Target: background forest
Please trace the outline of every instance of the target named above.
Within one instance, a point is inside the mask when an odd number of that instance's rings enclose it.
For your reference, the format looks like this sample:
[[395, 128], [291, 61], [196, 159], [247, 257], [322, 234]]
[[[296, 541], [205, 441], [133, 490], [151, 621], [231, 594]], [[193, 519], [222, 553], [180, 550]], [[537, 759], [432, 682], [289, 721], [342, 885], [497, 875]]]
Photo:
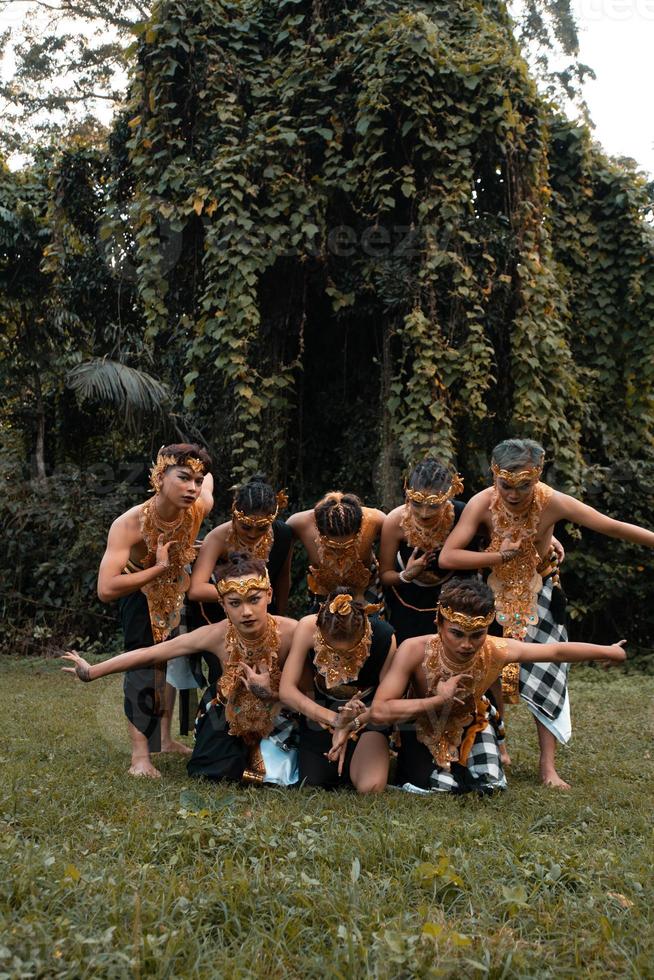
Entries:
[[[466, 497], [487, 484], [489, 449], [510, 434], [541, 439], [547, 450], [547, 482], [625, 520], [652, 525], [654, 320], [653, 188], [627, 161], [609, 159], [593, 141], [589, 127], [562, 111], [585, 69], [574, 65], [574, 38], [565, 3], [527, 3], [519, 26], [499, 1], [397, 2], [393, 0], [170, 0], [113, 20], [118, 41], [77, 51], [93, 87], [118, 51], [132, 80], [109, 132], [91, 123], [33, 131], [29, 163], [14, 172], [0, 160], [0, 344], [3, 548], [1, 594], [8, 652], [51, 650], [82, 637], [105, 648], [117, 633], [115, 615], [95, 599], [95, 578], [108, 527], [115, 515], [145, 496], [147, 468], [159, 445], [182, 437], [206, 443], [214, 457], [218, 494], [212, 524], [226, 514], [232, 483], [256, 471], [289, 488], [292, 509], [309, 506], [328, 488], [354, 489], [370, 505], [392, 507], [401, 500], [402, 476], [427, 451], [453, 462], [466, 477]], [[576, 638], [628, 638], [645, 663], [654, 642], [654, 559], [646, 551], [562, 527], [568, 553], [564, 573]], [[3, 91], [27, 114], [61, 109], [68, 97], [46, 82], [53, 63], [52, 37], [23, 49], [22, 90]], [[548, 30], [573, 63], [538, 86], [522, 52], [549, 44]], [[6, 153], [26, 143], [8, 114], [2, 135]]]

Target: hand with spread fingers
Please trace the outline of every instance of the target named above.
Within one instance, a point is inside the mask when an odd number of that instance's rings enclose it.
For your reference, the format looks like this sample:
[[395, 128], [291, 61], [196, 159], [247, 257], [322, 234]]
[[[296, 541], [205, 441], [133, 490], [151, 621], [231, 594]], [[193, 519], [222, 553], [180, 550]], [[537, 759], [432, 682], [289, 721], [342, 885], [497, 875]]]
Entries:
[[364, 702], [357, 698], [351, 698], [346, 704], [338, 708], [337, 719], [334, 726], [335, 730], [345, 728], [359, 715], [367, 709]]
[[156, 552], [155, 565], [164, 568], [168, 568], [170, 561], [170, 549], [178, 544], [174, 539], [165, 543], [164, 542], [164, 534], [159, 534], [157, 541], [157, 547]]
[[76, 666], [70, 667], [61, 667], [62, 671], [76, 675], [82, 682], [90, 682], [92, 678], [90, 676], [90, 664], [85, 660], [75, 651], [68, 651], [59, 659], [65, 659], [70, 661]]
[[627, 641], [624, 639], [606, 647], [606, 654], [600, 657], [596, 658], [599, 663], [601, 663], [605, 670], [615, 665], [622, 663], [628, 658], [624, 647]]
[[243, 661], [240, 666], [240, 670], [241, 674], [240, 678], [241, 682], [250, 693], [263, 700], [271, 700], [273, 696], [271, 685], [270, 673], [267, 665], [263, 662], [256, 664], [254, 669]]
[[447, 679], [438, 681], [436, 688], [436, 694], [448, 701], [452, 700], [460, 704], [464, 703], [459, 694], [465, 695], [466, 692], [464, 683], [466, 679], [470, 679], [472, 675], [463, 673], [454, 675]]
[[426, 569], [429, 559], [429, 553], [425, 553], [418, 555], [419, 550], [416, 546], [407, 561], [406, 566], [401, 576], [403, 580], [408, 583], [419, 577]]

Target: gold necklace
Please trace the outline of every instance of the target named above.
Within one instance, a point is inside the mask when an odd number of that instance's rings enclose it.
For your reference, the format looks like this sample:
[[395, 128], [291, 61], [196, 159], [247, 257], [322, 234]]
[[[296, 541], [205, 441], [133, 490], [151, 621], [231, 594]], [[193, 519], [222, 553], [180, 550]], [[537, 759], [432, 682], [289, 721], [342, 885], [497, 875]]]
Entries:
[[248, 554], [249, 557], [261, 559], [267, 561], [271, 551], [274, 539], [274, 533], [271, 525], [259, 538], [252, 542], [242, 538], [240, 529], [232, 518], [230, 529], [227, 536], [225, 547], [228, 554], [237, 551], [242, 551]]
[[[217, 700], [225, 706], [225, 718], [228, 723], [230, 735], [242, 737], [247, 744], [253, 744], [268, 736], [273, 729], [281, 674], [278, 660], [280, 645], [280, 636], [276, 621], [272, 615], [267, 614], [266, 625], [258, 635], [251, 638], [242, 636], [234, 625], [230, 623], [225, 636], [225, 652], [227, 662], [218, 684]], [[270, 674], [271, 699], [263, 700], [247, 689], [242, 683], [241, 667], [243, 663], [253, 666], [263, 664]]]
[[372, 629], [370, 619], [366, 616], [363, 634], [356, 644], [349, 648], [344, 650], [337, 649], [328, 643], [319, 627], [315, 629], [313, 642], [314, 656], [314, 665], [318, 671], [325, 679], [326, 688], [330, 689], [337, 685], [356, 680], [362, 667], [369, 655], [372, 641]]
[[171, 521], [165, 520], [161, 515], [157, 505], [157, 495], [152, 500], [153, 521], [160, 531], [165, 532], [173, 532], [181, 526], [186, 512], [183, 510]]
[[520, 546], [515, 556], [505, 563], [494, 566], [488, 582], [496, 597], [496, 620], [502, 627], [504, 635], [523, 640], [530, 626], [538, 624], [538, 595], [542, 586], [542, 576], [537, 572], [541, 559], [534, 543], [539, 528], [541, 513], [554, 492], [545, 484], [537, 483], [528, 504], [518, 513], [509, 511], [501, 498], [497, 488], [493, 488], [490, 506], [492, 530], [488, 551], [499, 552], [505, 539], [521, 532]]
[[417, 548], [424, 552], [428, 552], [441, 547], [452, 529], [455, 511], [452, 501], [447, 501], [439, 510], [432, 521], [424, 524], [417, 521], [409, 504], [405, 502], [404, 511], [400, 524], [407, 542], [412, 548]]

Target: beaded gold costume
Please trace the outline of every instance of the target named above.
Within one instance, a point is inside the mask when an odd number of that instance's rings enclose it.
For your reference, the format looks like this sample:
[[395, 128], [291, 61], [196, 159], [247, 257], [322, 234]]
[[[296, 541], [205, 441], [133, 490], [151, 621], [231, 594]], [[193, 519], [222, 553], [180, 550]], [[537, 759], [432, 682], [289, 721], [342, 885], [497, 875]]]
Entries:
[[356, 592], [363, 592], [369, 584], [371, 576], [370, 568], [359, 558], [362, 544], [368, 538], [370, 521], [364, 511], [361, 527], [357, 534], [343, 541], [322, 535], [317, 536], [318, 566], [307, 577], [308, 587], [311, 592], [317, 595], [327, 595], [340, 586], [346, 586]]
[[502, 667], [501, 655], [506, 651], [506, 640], [488, 636], [482, 647], [467, 661], [452, 661], [446, 655], [441, 638], [437, 635], [427, 641], [423, 665], [427, 678], [428, 696], [434, 696], [439, 681], [460, 673], [472, 675], [464, 679], [457, 695], [464, 702], [460, 704], [453, 700], [439, 713], [433, 712], [422, 714], [416, 722], [416, 737], [428, 748], [437, 765], [449, 771], [451, 763], [457, 761], [465, 765], [476, 736], [488, 723], [488, 701], [483, 695], [500, 674]]
[[[513, 513], [504, 504], [496, 487], [493, 488], [490, 508], [492, 523], [492, 533], [488, 551], [498, 552], [504, 539], [520, 536], [521, 541], [518, 553], [510, 561], [494, 567], [488, 579], [488, 584], [494, 591], [496, 603], [496, 619], [502, 628], [504, 635], [523, 641], [529, 628], [538, 623], [538, 596], [542, 587], [543, 563], [535, 544], [542, 512], [552, 495], [553, 489], [538, 481], [534, 486], [533, 495], [526, 509], [519, 513]], [[519, 699], [519, 664], [509, 664], [502, 674], [503, 695], [507, 703], [516, 703]]]
[[155, 497], [142, 504], [139, 517], [141, 533], [149, 552], [141, 564], [143, 568], [150, 568], [155, 563], [159, 537], [163, 535], [163, 544], [173, 540], [175, 544], [169, 551], [169, 564], [157, 578], [141, 587], [147, 599], [154, 642], [158, 643], [167, 639], [180, 620], [180, 611], [191, 579], [184, 567], [195, 560], [194, 544], [204, 516], [204, 507], [199, 498], [173, 522], [165, 522], [158, 514]]
[[366, 615], [363, 635], [355, 645], [345, 650], [336, 649], [327, 642], [321, 631], [317, 626], [314, 636], [313, 648], [315, 653], [314, 664], [318, 672], [324, 679], [325, 689], [330, 690], [357, 679], [361, 669], [369, 654], [372, 636], [372, 630], [369, 618]]
[[521, 537], [519, 552], [510, 561], [494, 567], [487, 582], [495, 594], [497, 622], [502, 626], [504, 635], [523, 640], [529, 627], [538, 623], [537, 598], [542, 587], [541, 558], [535, 544], [542, 512], [552, 495], [554, 490], [540, 482], [535, 485], [530, 505], [522, 512], [515, 514], [506, 507], [497, 490], [493, 488], [490, 509], [492, 521], [492, 533], [488, 551], [499, 552], [504, 538]]
[[[230, 735], [241, 737], [247, 745], [255, 745], [273, 731], [278, 704], [279, 683], [281, 674], [278, 661], [280, 645], [279, 631], [274, 617], [268, 613], [265, 628], [262, 633], [250, 640], [243, 637], [232, 623], [228, 626], [225, 638], [226, 664], [218, 684], [218, 696], [213, 703], [219, 702], [223, 704]], [[271, 699], [263, 700], [248, 690], [242, 682], [241, 666], [244, 662], [252, 668], [264, 664], [270, 675]]]
[[454, 524], [455, 511], [452, 502], [448, 500], [434, 515], [430, 521], [417, 521], [409, 502], [405, 504], [404, 511], [400, 524], [406, 541], [413, 548], [417, 548], [423, 552], [428, 552], [435, 549], [440, 549], [449, 535]]
[[274, 540], [274, 533], [271, 525], [254, 542], [243, 537], [236, 521], [233, 517], [227, 536], [225, 544], [225, 551], [227, 555], [237, 552], [244, 553], [250, 557], [268, 561]]

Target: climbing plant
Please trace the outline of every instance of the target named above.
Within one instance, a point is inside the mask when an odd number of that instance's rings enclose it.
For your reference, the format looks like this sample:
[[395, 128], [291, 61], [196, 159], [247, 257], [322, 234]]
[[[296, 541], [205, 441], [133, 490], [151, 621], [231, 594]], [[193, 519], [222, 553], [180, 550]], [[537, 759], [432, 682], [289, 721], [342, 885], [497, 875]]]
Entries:
[[[487, 483], [487, 456], [494, 443], [512, 434], [541, 439], [547, 450], [549, 482], [578, 493], [612, 513], [648, 523], [652, 466], [652, 306], [654, 286], [650, 185], [623, 161], [608, 160], [583, 123], [569, 121], [537, 91], [503, 2], [364, 0], [165, 0], [132, 28], [136, 39], [130, 93], [104, 146], [75, 144], [47, 164], [35, 256], [46, 293], [80, 319], [84, 343], [71, 347], [65, 377], [92, 379], [89, 391], [107, 390], [109, 376], [160, 382], [177, 431], [204, 439], [214, 451], [218, 492], [255, 470], [290, 488], [293, 505], [310, 505], [328, 485], [356, 490], [372, 503], [391, 506], [400, 496], [402, 472], [428, 451], [457, 464], [471, 493]], [[605, 609], [619, 619], [628, 589], [600, 580], [600, 544], [586, 537], [581, 548], [568, 538], [574, 610], [596, 629]], [[527, 3], [532, 33], [563, 16], [560, 41], [572, 57], [576, 50], [569, 4]], [[651, 595], [652, 576], [644, 562], [633, 595]], [[88, 437], [97, 449], [99, 436], [88, 419]], [[649, 636], [654, 625], [642, 619], [641, 634]], [[620, 556], [624, 576], [633, 551]]]

